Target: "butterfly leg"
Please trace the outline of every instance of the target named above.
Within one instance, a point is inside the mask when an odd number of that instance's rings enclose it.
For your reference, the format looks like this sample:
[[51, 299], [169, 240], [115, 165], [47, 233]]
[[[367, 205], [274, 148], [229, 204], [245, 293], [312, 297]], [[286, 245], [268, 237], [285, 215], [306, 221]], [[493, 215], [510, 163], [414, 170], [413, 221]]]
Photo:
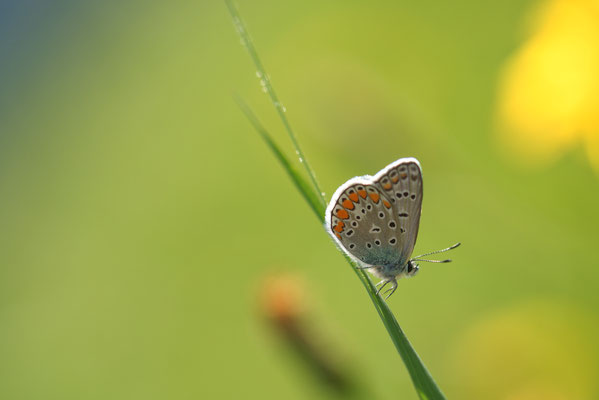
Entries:
[[394, 278], [392, 281], [392, 287], [386, 291], [385, 290], [384, 294], [389, 293], [385, 298], [385, 300], [387, 299], [394, 293], [398, 286], [397, 282]]
[[384, 280], [380, 282], [375, 286], [377, 286], [382, 283], [382, 284], [378, 289], [376, 293], [377, 297], [378, 296], [380, 292], [390, 281], [391, 280]]

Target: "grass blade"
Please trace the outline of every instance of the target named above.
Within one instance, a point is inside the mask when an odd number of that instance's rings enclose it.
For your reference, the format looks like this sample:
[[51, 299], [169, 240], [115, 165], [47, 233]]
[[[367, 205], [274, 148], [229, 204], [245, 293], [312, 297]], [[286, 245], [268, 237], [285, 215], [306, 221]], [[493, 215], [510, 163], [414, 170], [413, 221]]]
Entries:
[[[231, 0], [225, 0], [243, 43], [247, 48], [261, 77], [263, 86], [269, 94], [290, 137], [298, 155], [305, 166], [312, 183], [313, 187], [308, 184], [294, 168], [290, 161], [280, 149], [247, 105], [241, 99], [236, 98], [238, 105], [272, 151], [312, 209], [321, 223], [323, 221], [326, 204], [313, 172], [307, 162], [285, 115], [285, 110], [277, 98], [239, 14]], [[432, 400], [445, 399], [445, 397], [407, 338], [387, 304], [380, 296], [376, 294], [376, 289], [366, 272], [360, 268], [344, 253], [346, 259], [366, 289], [395, 347], [406, 367], [420, 399]]]
[[348, 256], [344, 254], [348, 263], [350, 263], [361, 281], [366, 288], [373, 303], [395, 347], [407, 369], [418, 394], [421, 399], [436, 400], [443, 400], [445, 397], [426, 367], [412, 346], [387, 304], [380, 296], [376, 294], [376, 289], [365, 271], [357, 268], [358, 267]]
[[256, 131], [257, 131], [286, 171], [296, 187], [310, 206], [320, 221], [323, 219], [325, 208], [314, 191], [301, 175], [295, 169], [292, 164], [287, 158], [249, 107], [241, 98], [235, 95], [235, 100], [242, 111], [246, 116]]
[[295, 148], [300, 161], [304, 166], [313, 185], [323, 209], [326, 208], [326, 203], [321, 190], [318, 184], [314, 173], [298, 142], [295, 134], [291, 127], [289, 122], [285, 114], [286, 110], [279, 100], [272, 86], [269, 75], [266, 72], [250, 37], [238, 11], [232, 0], [225, 0], [226, 3], [236, 28], [241, 38], [242, 42], [247, 49], [257, 70], [257, 74], [260, 79], [261, 84], [266, 92], [269, 96]]

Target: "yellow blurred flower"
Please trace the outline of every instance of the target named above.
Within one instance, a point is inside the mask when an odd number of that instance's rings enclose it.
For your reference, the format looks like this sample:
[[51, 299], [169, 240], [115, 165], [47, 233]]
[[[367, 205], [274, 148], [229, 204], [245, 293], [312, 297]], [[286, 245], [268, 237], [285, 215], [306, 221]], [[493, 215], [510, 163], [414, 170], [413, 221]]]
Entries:
[[544, 164], [552, 161], [573, 147], [582, 144], [595, 168], [599, 173], [599, 0], [551, 0], [543, 6], [535, 16], [533, 34], [506, 64], [500, 84], [498, 111], [500, 140], [511, 152], [515, 152], [524, 162], [532, 164]]
[[596, 317], [573, 304], [538, 301], [521, 304], [487, 315], [475, 322], [459, 335], [450, 357], [449, 369], [454, 384], [452, 397], [464, 399], [511, 400], [539, 400], [596, 399], [598, 394], [597, 377], [599, 373], [599, 367], [596, 356], [599, 350], [595, 340], [599, 326]]

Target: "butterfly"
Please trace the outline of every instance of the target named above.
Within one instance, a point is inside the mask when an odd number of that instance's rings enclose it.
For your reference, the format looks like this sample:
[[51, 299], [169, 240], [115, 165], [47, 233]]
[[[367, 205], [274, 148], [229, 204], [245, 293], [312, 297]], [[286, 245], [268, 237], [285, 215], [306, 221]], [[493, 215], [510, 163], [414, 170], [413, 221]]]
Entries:
[[447, 248], [411, 258], [418, 234], [423, 194], [422, 170], [419, 161], [410, 157], [400, 159], [390, 164], [373, 176], [366, 175], [352, 178], [339, 187], [334, 194], [326, 210], [325, 220], [326, 228], [340, 248], [358, 263], [360, 269], [366, 269], [381, 280], [377, 285], [377, 295], [390, 282], [392, 287], [382, 294], [388, 293], [385, 300], [394, 293], [397, 287], [397, 278], [414, 276], [419, 270], [418, 261], [441, 263], [451, 262], [451, 260], [429, 260], [420, 258], [433, 254], [444, 252], [458, 247], [460, 243]]

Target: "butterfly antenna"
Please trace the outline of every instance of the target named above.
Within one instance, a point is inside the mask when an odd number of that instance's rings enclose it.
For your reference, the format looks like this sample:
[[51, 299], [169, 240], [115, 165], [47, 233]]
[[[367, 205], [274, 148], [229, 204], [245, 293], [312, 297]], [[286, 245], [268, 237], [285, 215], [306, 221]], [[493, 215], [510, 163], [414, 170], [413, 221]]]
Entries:
[[[424, 261], [428, 261], [431, 262], [433, 261], [425, 260], [417, 260], [421, 257], [444, 252], [454, 249], [461, 245], [461, 243], [459, 242], [447, 248], [420, 255], [412, 258], [412, 260]], [[452, 260], [443, 260], [445, 261], [440, 261], [442, 262], [449, 262]], [[438, 262], [440, 262], [439, 261], [435, 261]]]
[[[436, 263], [448, 263], [453, 261], [451, 259], [439, 260], [433, 260], [419, 259], [415, 261], [418, 261]], [[415, 260], [414, 258], [413, 260]]]

